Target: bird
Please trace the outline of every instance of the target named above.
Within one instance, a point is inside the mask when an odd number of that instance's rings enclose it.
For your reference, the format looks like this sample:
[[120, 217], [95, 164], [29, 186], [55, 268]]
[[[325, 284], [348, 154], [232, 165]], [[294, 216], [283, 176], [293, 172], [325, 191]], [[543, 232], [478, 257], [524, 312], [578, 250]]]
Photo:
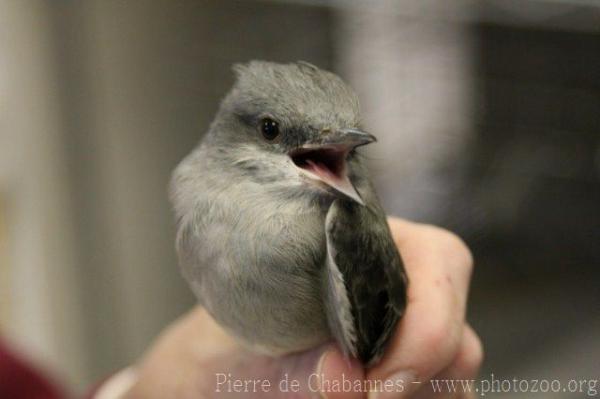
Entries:
[[255, 60], [232, 66], [236, 82], [221, 102], [215, 118], [195, 149], [178, 164], [171, 177], [169, 192], [176, 219], [176, 248], [181, 272], [200, 303], [225, 330], [251, 351], [271, 356], [280, 356], [306, 350], [334, 340], [347, 358], [354, 357], [366, 365], [374, 365], [380, 360], [406, 308], [408, 280], [401, 257], [393, 240], [384, 211], [377, 196], [359, 147], [375, 142], [376, 138], [362, 127], [358, 97], [348, 84], [335, 74], [303, 61], [286, 64]]

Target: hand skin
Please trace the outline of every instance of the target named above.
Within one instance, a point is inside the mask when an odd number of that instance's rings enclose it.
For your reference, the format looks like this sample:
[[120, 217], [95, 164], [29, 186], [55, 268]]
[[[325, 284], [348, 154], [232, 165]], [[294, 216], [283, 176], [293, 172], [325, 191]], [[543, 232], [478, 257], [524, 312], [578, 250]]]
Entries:
[[[215, 323], [205, 310], [198, 307], [167, 328], [137, 366], [138, 380], [124, 397], [149, 399], [158, 398], [263, 398], [267, 399], [288, 398], [368, 399], [408, 398], [470, 398], [469, 393], [432, 393], [430, 379], [472, 379], [476, 377], [483, 355], [482, 346], [478, 337], [465, 321], [466, 303], [473, 262], [469, 250], [457, 236], [437, 227], [418, 224], [390, 217], [389, 225], [406, 267], [410, 282], [407, 309], [381, 362], [367, 371], [355, 360], [347, 361], [332, 343], [307, 352], [275, 358], [254, 354], [241, 347]], [[312, 373], [320, 375], [324, 384], [343, 380], [400, 381], [404, 391], [372, 393], [362, 391], [314, 393], [320, 382]], [[226, 378], [221, 374], [218, 381], [217, 373], [231, 374], [230, 382], [241, 379], [243, 393], [235, 392], [235, 386], [222, 383], [217, 393], [218, 382]], [[280, 392], [279, 383], [287, 375], [289, 392]], [[291, 383], [294, 379], [301, 383], [297, 393], [292, 393]], [[270, 387], [261, 386], [264, 380], [270, 381]]]

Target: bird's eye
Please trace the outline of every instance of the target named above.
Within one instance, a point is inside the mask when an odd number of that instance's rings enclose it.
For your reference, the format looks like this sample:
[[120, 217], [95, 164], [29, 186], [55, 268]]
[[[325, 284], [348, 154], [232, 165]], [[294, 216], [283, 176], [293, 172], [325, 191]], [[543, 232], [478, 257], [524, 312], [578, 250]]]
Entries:
[[261, 120], [259, 128], [263, 136], [266, 140], [271, 141], [275, 139], [280, 134], [279, 125], [277, 122], [269, 118], [265, 118]]

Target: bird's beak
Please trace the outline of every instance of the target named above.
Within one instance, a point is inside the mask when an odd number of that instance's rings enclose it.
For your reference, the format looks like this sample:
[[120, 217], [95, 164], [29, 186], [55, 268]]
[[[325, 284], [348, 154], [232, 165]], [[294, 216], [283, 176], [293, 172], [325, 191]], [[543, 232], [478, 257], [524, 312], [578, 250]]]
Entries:
[[355, 129], [342, 129], [334, 131], [322, 133], [317, 139], [309, 141], [289, 154], [295, 165], [310, 178], [323, 183], [360, 204], [364, 205], [363, 201], [350, 179], [348, 174], [347, 159], [349, 153], [356, 147], [374, 142], [376, 138], [371, 134]]

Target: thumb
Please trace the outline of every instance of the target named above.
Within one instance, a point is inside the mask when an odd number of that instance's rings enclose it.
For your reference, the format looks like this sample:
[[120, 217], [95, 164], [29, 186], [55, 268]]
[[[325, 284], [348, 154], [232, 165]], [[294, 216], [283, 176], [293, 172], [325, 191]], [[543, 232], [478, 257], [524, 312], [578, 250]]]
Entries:
[[302, 353], [286, 356], [278, 360], [280, 372], [278, 391], [279, 397], [290, 397], [291, 393], [303, 398], [348, 399], [357, 399], [366, 397], [362, 384], [364, 380], [364, 370], [362, 366], [356, 359], [346, 359], [337, 347], [330, 344]]

